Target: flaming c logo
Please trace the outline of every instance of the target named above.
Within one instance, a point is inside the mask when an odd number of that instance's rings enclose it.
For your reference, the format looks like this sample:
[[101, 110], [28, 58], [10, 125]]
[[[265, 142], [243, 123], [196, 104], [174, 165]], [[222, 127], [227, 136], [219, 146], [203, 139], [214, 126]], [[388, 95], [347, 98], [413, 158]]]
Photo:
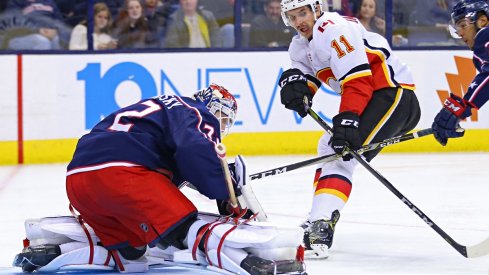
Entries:
[[[458, 56], [454, 56], [455, 61], [457, 69], [459, 74], [445, 73], [447, 81], [449, 86], [450, 92], [462, 98], [470, 85], [476, 74], [476, 70], [473, 64], [472, 59]], [[443, 90], [436, 90], [437, 93], [441, 103], [443, 103], [449, 96], [449, 91]], [[473, 108], [470, 118], [472, 122], [478, 121], [478, 114], [477, 110]]]

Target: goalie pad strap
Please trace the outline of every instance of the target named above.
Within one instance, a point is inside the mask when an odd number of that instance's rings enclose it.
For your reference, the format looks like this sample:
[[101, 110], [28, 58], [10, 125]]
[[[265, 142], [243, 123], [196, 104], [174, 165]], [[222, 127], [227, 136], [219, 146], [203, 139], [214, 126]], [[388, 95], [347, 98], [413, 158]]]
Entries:
[[238, 225], [235, 225], [230, 229], [222, 236], [217, 248], [217, 255], [219, 268], [223, 269], [222, 265], [221, 256], [221, 250], [224, 243], [224, 241], [228, 234], [230, 233], [237, 228]]
[[[240, 225], [243, 224], [245, 224], [251, 220], [253, 220], [257, 215], [257, 213], [245, 220], [240, 223], [237, 217], [234, 221], [235, 225], [233, 226], [227, 231], [223, 234], [219, 242], [217, 249], [217, 256], [218, 260], [219, 268], [223, 269], [222, 265], [221, 256], [221, 250], [224, 243], [225, 238]], [[242, 216], [246, 213], [246, 209], [243, 211], [242, 211], [240, 216]]]
[[89, 243], [90, 252], [89, 255], [89, 260], [88, 262], [89, 264], [93, 264], [94, 252], [94, 246], [93, 241], [88, 230], [85, 225], [85, 223], [82, 218], [81, 215], [77, 215], [75, 212], [73, 207], [71, 203], [69, 205], [69, 209], [71, 213], [75, 218], [78, 222], [82, 228], [84, 232], [85, 233]]
[[192, 257], [194, 261], [197, 261], [197, 254], [196, 256], [198, 246], [202, 238], [207, 231], [207, 230], [212, 224], [213, 223], [208, 223], [206, 224], [198, 230], [198, 235], [197, 233], [196, 239], [193, 245], [192, 250]]
[[123, 265], [119, 255], [116, 250], [110, 250], [108, 254], [112, 255], [113, 258], [115, 263], [119, 270], [119, 271], [124, 272], [125, 270], [124, 265]]
[[105, 261], [103, 265], [106, 266], [108, 266], [110, 262], [111, 258], [111, 253], [107, 253], [107, 256]]
[[225, 224], [229, 221], [229, 217], [226, 217], [223, 221], [219, 221], [219, 220], [212, 224], [208, 229], [205, 235], [204, 244], [204, 251], [206, 256], [207, 262], [208, 262], [210, 266], [212, 266], [214, 265], [211, 260], [208, 254], [208, 245], [209, 237], [210, 237], [213, 230], [219, 225]]

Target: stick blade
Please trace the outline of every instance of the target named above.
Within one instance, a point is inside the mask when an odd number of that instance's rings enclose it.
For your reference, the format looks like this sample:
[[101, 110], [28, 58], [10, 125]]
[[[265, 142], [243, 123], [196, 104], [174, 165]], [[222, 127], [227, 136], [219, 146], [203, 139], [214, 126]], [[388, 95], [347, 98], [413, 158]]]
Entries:
[[468, 246], [466, 249], [467, 253], [467, 258], [472, 258], [484, 256], [488, 254], [489, 254], [489, 238], [486, 239], [480, 243], [472, 246]]

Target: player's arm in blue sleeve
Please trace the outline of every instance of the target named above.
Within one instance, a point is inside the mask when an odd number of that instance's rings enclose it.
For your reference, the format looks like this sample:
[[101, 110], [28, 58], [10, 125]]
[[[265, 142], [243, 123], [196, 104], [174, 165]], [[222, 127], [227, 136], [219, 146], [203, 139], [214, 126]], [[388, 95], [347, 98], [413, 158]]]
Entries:
[[484, 28], [478, 32], [474, 42], [474, 48], [473, 46], [474, 56], [474, 62], [479, 72], [471, 83], [465, 95], [464, 94], [464, 99], [470, 107], [474, 108], [479, 109], [489, 100], [489, 42], [489, 28]]
[[169, 116], [172, 126], [170, 127], [171, 133], [175, 146], [175, 151], [174, 156], [179, 173], [184, 180], [188, 181], [194, 185], [200, 193], [211, 199], [218, 199], [225, 200], [229, 199], [229, 191], [225, 180], [225, 176], [215, 149], [216, 144], [220, 141], [220, 127], [216, 118], [203, 106], [191, 105], [181, 98], [183, 106], [170, 111]]
[[489, 100], [489, 70], [487, 71], [483, 71], [476, 76], [469, 87], [465, 95], [464, 94], [464, 99], [470, 106], [474, 108], [479, 109]]

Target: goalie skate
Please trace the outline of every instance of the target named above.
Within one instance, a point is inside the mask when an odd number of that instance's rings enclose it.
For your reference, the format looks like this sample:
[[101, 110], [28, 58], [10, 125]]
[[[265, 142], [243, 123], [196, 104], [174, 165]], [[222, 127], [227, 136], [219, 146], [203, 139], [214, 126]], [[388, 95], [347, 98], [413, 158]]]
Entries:
[[53, 260], [60, 255], [61, 255], [61, 251], [59, 245], [52, 245], [49, 244], [45, 245], [41, 245], [29, 247], [26, 247], [21, 253], [17, 254], [13, 262], [13, 266], [20, 267], [22, 268], [23, 272], [32, 272], [38, 268], [44, 266]]
[[250, 255], [245, 258], [241, 263], [240, 266], [250, 274], [253, 275], [258, 275], [281, 274], [306, 274], [303, 262], [291, 260], [281, 261], [273, 261], [260, 258], [256, 256]]

